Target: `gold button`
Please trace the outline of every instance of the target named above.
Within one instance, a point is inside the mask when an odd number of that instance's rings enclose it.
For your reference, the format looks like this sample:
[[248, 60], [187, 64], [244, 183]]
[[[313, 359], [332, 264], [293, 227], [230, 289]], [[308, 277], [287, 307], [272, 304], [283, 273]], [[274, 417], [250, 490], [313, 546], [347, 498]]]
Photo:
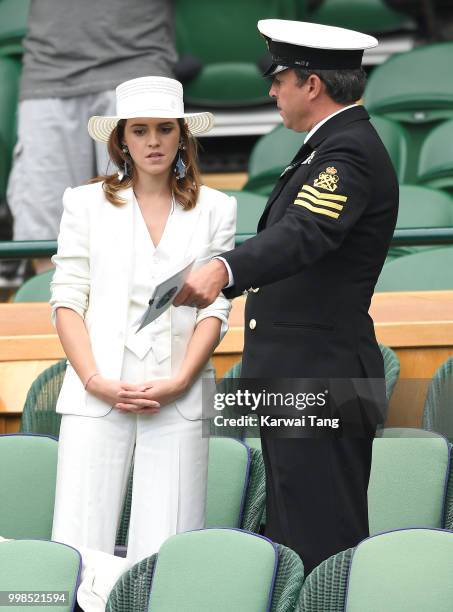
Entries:
[[253, 330], [256, 328], [256, 321], [255, 319], [251, 319], [249, 323], [249, 328]]

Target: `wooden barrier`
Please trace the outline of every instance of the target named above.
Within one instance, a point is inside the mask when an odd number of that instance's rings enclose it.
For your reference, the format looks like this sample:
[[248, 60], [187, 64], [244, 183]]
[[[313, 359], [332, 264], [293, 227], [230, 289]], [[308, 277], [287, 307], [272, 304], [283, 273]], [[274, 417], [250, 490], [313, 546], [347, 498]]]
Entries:
[[[390, 405], [388, 426], [419, 426], [428, 382], [439, 365], [453, 354], [453, 291], [431, 292], [383, 293], [374, 295], [370, 312], [375, 322], [376, 335], [379, 341], [395, 350], [401, 362], [401, 375]], [[48, 304], [32, 303], [22, 304], [0, 304], [0, 434], [17, 431], [24, 401], [30, 385], [39, 373], [53, 363], [65, 356], [50, 320], [50, 308]], [[229, 331], [214, 353], [214, 363], [218, 377], [222, 376], [241, 356], [243, 348], [244, 308], [245, 298], [241, 297], [233, 301]]]

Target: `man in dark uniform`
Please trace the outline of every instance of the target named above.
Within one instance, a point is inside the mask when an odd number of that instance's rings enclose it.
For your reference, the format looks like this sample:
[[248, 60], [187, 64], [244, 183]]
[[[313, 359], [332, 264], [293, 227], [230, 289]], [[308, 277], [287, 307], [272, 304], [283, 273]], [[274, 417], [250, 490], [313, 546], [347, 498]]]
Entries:
[[[397, 219], [398, 185], [393, 165], [363, 106], [354, 103], [362, 96], [366, 79], [360, 65], [364, 49], [378, 44], [376, 40], [360, 33], [297, 22], [263, 20], [257, 25], [266, 39], [274, 62], [268, 73], [274, 78], [269, 94], [276, 99], [285, 126], [299, 132], [310, 131], [302, 147], [277, 182], [260, 220], [257, 235], [192, 274], [174, 303], [204, 307], [222, 290], [227, 297], [235, 297], [248, 290], [245, 313], [245, 340], [241, 375], [247, 379], [337, 379], [348, 387], [347, 380], [384, 380], [383, 360], [375, 338], [373, 322], [368, 312], [374, 287], [384, 262]], [[267, 480], [267, 536], [296, 550], [304, 561], [306, 573], [327, 557], [356, 544], [368, 535], [367, 492], [371, 460], [372, 436], [329, 438], [309, 437], [281, 439], [263, 427], [261, 433]], [[350, 405], [362, 411], [367, 400], [361, 397]], [[373, 432], [379, 419], [368, 415]]]

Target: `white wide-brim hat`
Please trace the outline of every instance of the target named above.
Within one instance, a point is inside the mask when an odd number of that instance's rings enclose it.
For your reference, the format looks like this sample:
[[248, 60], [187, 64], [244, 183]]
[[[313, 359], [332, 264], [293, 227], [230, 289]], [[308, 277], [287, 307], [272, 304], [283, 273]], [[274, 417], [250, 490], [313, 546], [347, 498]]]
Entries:
[[127, 119], [139, 117], [158, 118], [183, 118], [191, 134], [198, 135], [205, 133], [212, 129], [214, 122], [213, 116], [210, 112], [190, 113], [184, 113], [183, 90], [182, 84], [177, 80], [165, 77], [147, 76], [129, 80], [119, 85], [116, 89], [116, 116], [92, 116], [88, 123], [88, 132], [93, 139], [100, 142], [108, 142], [111, 133], [121, 119]]

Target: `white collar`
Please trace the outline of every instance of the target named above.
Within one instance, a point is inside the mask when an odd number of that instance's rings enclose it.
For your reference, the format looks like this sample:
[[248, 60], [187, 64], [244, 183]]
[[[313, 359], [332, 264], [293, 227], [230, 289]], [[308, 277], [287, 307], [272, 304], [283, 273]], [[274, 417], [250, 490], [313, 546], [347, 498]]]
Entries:
[[307, 135], [304, 140], [304, 144], [308, 141], [319, 128], [332, 118], [337, 115], [347, 110], [356, 106], [359, 106], [356, 104], [352, 104], [337, 111], [329, 115], [322, 120], [313, 127]]

